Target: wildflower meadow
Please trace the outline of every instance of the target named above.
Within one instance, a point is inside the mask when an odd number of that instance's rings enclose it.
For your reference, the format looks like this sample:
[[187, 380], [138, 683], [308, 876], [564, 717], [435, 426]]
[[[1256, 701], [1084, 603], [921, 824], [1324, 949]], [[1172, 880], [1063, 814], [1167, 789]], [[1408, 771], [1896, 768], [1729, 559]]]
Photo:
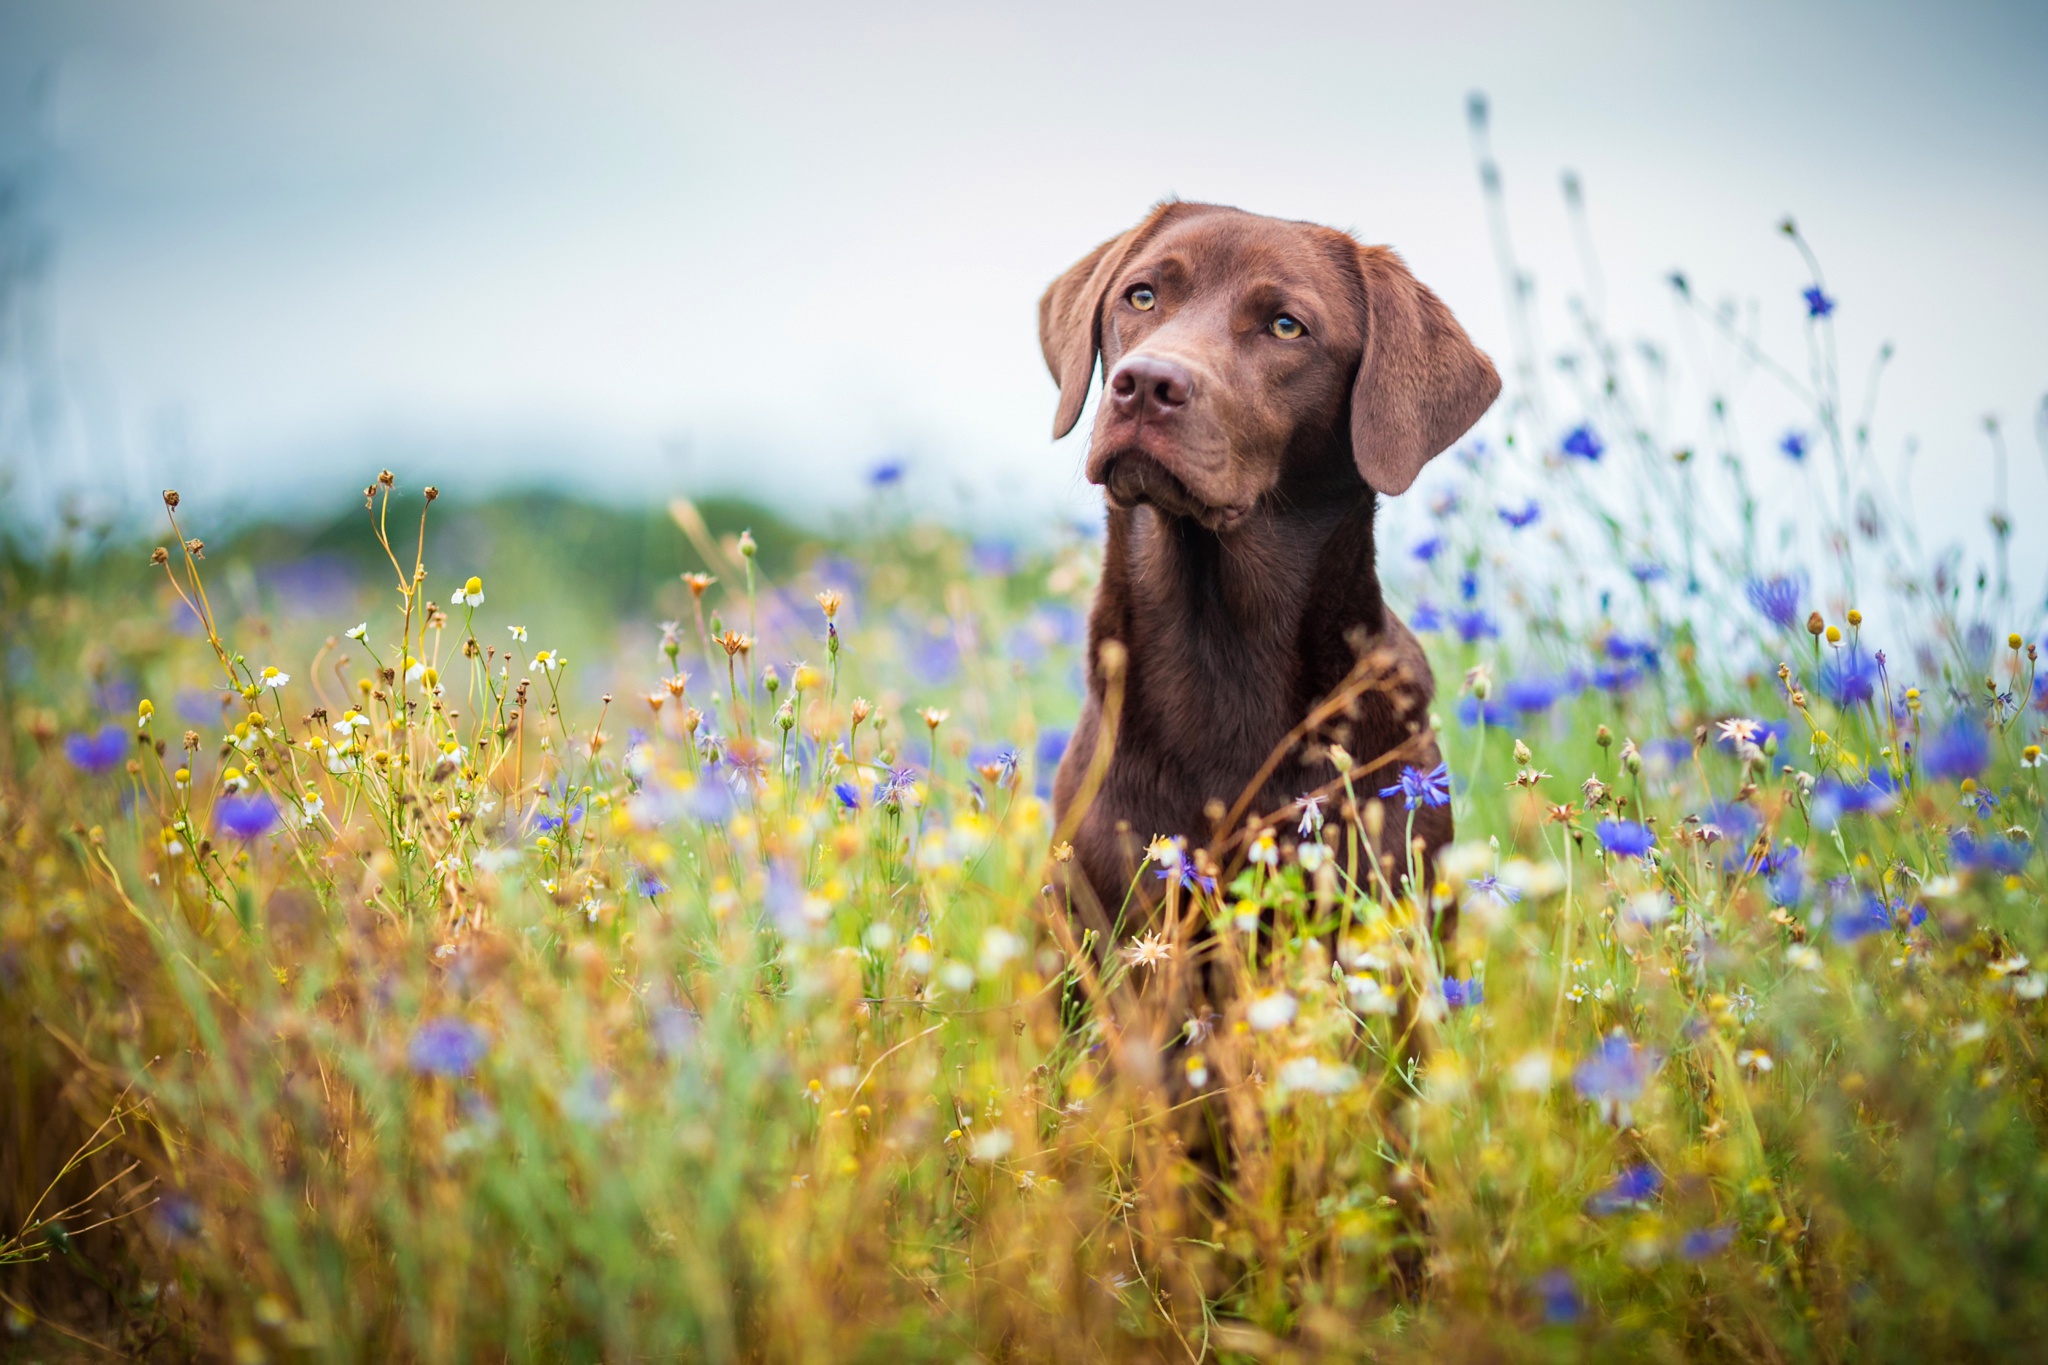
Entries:
[[[2048, 1330], [2043, 813], [2042, 599], [2004, 569], [2009, 508], [1982, 545], [1928, 551], [1834, 354], [1836, 295], [1811, 253], [1813, 286], [1779, 307], [1805, 328], [1807, 355], [1774, 360], [1693, 282], [1669, 283], [1705, 359], [1699, 372], [1609, 338], [1590, 312], [1559, 355], [1516, 355], [1501, 408], [1380, 519], [1387, 593], [1431, 651], [1443, 768], [1375, 771], [1337, 755], [1345, 784], [1196, 846], [1158, 840], [1118, 936], [1085, 933], [1052, 889], [1067, 846], [1048, 793], [1073, 717], [1096, 547], [1088, 526], [1003, 545], [920, 522], [891, 463], [859, 510], [813, 534], [674, 504], [633, 562], [648, 587], [631, 603], [575, 591], [564, 504], [466, 536], [503, 509], [371, 470], [338, 569], [169, 492], [148, 540], [9, 542], [0, 602], [8, 659], [0, 687], [0, 1343], [23, 1359], [430, 1360], [1840, 1360], [2027, 1357]], [[1335, 855], [1323, 829], [1341, 813], [1380, 827], [1446, 803], [1459, 831], [1434, 884], [1408, 893]], [[1167, 1015], [1179, 972], [1233, 983], [1215, 1012]], [[1744, 376], [1798, 415], [1789, 426], [1734, 401]], [[1220, 1175], [1189, 1154], [1190, 1117], [1219, 1133]]]

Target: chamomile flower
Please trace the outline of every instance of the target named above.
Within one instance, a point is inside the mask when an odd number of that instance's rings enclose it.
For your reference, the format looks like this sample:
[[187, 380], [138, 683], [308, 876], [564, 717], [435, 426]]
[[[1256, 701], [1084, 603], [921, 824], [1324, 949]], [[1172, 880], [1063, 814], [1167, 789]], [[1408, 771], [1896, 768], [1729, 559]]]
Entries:
[[324, 800], [318, 794], [308, 792], [302, 806], [299, 816], [301, 827], [311, 828], [324, 814]]
[[552, 674], [566, 665], [566, 658], [554, 650], [541, 650], [529, 665], [529, 671], [539, 671]]
[[340, 719], [333, 723], [332, 728], [347, 738], [356, 730], [368, 731], [372, 726], [370, 719], [355, 708], [347, 709]]
[[430, 667], [422, 660], [407, 655], [404, 677], [406, 682], [410, 683], [418, 681], [426, 675]]
[[528, 638], [527, 629], [522, 625], [513, 625], [506, 627], [515, 640], [525, 642]]
[[1264, 831], [1254, 840], [1248, 851], [1247, 856], [1251, 862], [1271, 867], [1277, 867], [1279, 859], [1277, 845], [1271, 831]]
[[223, 771], [222, 778], [223, 789], [228, 792], [242, 792], [249, 788], [250, 780], [239, 767], [230, 766]]
[[485, 599], [481, 577], [472, 576], [452, 594], [450, 599], [451, 605], [474, 607], [482, 605]]
[[367, 621], [358, 624], [344, 632], [347, 638], [360, 642], [366, 640], [367, 630]]
[[274, 666], [265, 666], [260, 673], [258, 681], [258, 686], [274, 690], [280, 689], [290, 682], [290, 675], [281, 671]]

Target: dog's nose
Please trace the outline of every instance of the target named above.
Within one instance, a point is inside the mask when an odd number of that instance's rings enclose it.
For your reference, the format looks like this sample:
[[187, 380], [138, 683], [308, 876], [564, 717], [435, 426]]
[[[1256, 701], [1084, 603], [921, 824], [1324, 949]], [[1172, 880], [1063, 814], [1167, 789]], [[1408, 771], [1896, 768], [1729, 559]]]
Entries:
[[1186, 405], [1192, 396], [1193, 376], [1184, 366], [1163, 356], [1133, 355], [1120, 362], [1110, 376], [1108, 387], [1111, 401], [1118, 411], [1143, 418], [1167, 416]]

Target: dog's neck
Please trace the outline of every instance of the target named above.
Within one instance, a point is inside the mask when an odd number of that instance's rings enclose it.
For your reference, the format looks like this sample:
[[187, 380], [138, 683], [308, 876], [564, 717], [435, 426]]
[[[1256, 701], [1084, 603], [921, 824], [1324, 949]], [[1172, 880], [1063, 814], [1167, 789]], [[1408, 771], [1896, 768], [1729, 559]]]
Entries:
[[1385, 625], [1373, 555], [1374, 493], [1355, 477], [1289, 487], [1263, 500], [1240, 524], [1219, 532], [1146, 505], [1110, 509], [1102, 589], [1091, 635], [1124, 642], [1129, 660], [1126, 714], [1135, 722], [1163, 701], [1175, 715], [1159, 715], [1155, 743], [1205, 767], [1205, 754], [1264, 754], [1297, 722], [1304, 699], [1327, 688], [1316, 660], [1336, 660], [1339, 674], [1351, 658], [1346, 636], [1360, 626], [1376, 635]]

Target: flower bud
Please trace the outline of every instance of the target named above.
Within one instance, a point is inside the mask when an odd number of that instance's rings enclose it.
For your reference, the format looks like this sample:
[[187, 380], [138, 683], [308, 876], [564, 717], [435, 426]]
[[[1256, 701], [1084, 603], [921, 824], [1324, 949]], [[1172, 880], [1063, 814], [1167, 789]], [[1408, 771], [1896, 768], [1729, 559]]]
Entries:
[[1816, 637], [1820, 636], [1826, 628], [1824, 620], [1820, 613], [1816, 610], [1811, 612], [1807, 621], [1807, 629], [1810, 634]]

